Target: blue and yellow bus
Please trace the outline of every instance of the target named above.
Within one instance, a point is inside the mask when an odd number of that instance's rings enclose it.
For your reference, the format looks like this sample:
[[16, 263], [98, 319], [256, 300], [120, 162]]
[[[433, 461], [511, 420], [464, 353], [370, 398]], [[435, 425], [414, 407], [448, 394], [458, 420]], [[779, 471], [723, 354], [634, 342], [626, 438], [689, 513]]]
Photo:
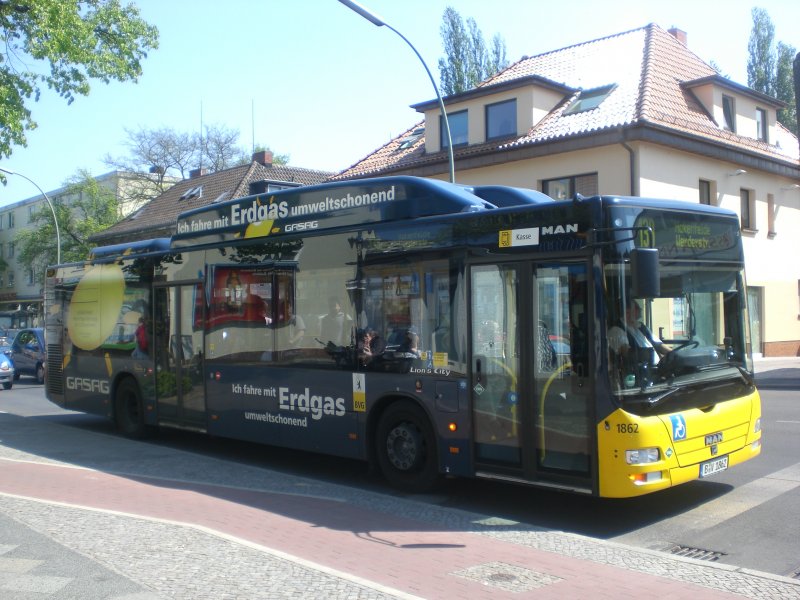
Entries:
[[640, 495], [715, 474], [760, 454], [760, 405], [750, 353], [743, 252], [737, 215], [718, 208], [671, 201], [601, 196], [557, 202], [535, 191], [501, 186], [463, 186], [412, 177], [388, 177], [303, 187], [213, 204], [181, 214], [173, 237], [98, 248], [85, 262], [49, 268], [46, 284], [47, 396], [62, 408], [109, 416], [126, 435], [140, 437], [159, 427], [182, 428], [230, 438], [370, 461], [392, 485], [408, 490], [427, 490], [443, 476], [480, 477], [610, 497]]

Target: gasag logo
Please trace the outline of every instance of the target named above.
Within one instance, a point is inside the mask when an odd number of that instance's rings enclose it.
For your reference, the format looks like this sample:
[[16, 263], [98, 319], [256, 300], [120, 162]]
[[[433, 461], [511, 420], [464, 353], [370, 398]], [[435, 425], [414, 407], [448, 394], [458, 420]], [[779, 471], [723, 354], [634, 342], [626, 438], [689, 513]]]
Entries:
[[105, 394], [109, 393], [110, 389], [110, 384], [108, 380], [86, 378], [74, 377], [71, 376], [66, 378], [66, 385], [67, 389], [86, 392], [99, 392]]

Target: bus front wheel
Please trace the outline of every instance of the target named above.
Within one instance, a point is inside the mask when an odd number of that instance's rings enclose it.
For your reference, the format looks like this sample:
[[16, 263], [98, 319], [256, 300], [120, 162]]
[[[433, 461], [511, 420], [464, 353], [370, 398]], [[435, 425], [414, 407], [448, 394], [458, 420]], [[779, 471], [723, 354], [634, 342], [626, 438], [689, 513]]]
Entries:
[[389, 406], [379, 420], [376, 435], [376, 449], [377, 461], [384, 476], [392, 486], [410, 492], [421, 492], [429, 490], [435, 485], [439, 478], [435, 435], [427, 417], [421, 409], [410, 402], [400, 401]]
[[117, 388], [114, 405], [115, 413], [115, 420], [117, 428], [122, 434], [129, 438], [140, 439], [146, 437], [148, 433], [148, 428], [144, 422], [143, 404], [139, 387], [133, 379], [128, 378], [121, 381]]

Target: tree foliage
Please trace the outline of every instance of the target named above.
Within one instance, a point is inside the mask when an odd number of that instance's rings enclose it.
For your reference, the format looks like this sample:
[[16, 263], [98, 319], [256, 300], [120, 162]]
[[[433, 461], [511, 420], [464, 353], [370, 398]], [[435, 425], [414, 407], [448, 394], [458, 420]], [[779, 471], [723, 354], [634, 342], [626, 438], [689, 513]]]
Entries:
[[440, 83], [444, 94], [449, 95], [462, 92], [476, 87], [479, 83], [507, 66], [505, 42], [499, 34], [494, 35], [490, 48], [486, 43], [482, 33], [474, 19], [468, 18], [465, 23], [460, 14], [452, 7], [448, 6], [444, 11], [440, 29], [446, 57], [439, 59]]
[[797, 132], [796, 100], [793, 86], [792, 63], [796, 50], [790, 45], [775, 41], [775, 28], [768, 13], [765, 9], [754, 7], [751, 12], [753, 23], [748, 44], [748, 59], [747, 68], [748, 86], [756, 90], [785, 102], [787, 107], [778, 111], [778, 121], [792, 131]]
[[103, 82], [137, 80], [142, 73], [142, 61], [150, 50], [158, 47], [158, 30], [140, 18], [138, 8], [133, 5], [122, 5], [119, 0], [0, 0], [0, 158], [10, 156], [14, 145], [23, 146], [27, 144], [26, 133], [36, 127], [29, 105], [31, 101], [38, 101], [43, 88], [49, 88], [70, 103], [79, 95], [89, 95], [91, 79]]
[[[106, 229], [117, 222], [121, 218], [119, 202], [114, 191], [103, 186], [86, 171], [79, 171], [66, 185], [65, 192], [51, 202], [58, 221], [61, 246], [61, 262], [68, 262], [85, 260], [94, 244], [88, 241], [90, 236]], [[52, 213], [48, 204], [44, 203], [31, 216], [32, 226], [21, 230], [15, 237], [15, 246], [18, 262], [26, 268], [32, 269], [36, 273], [42, 274], [47, 265], [56, 263], [58, 241]]]

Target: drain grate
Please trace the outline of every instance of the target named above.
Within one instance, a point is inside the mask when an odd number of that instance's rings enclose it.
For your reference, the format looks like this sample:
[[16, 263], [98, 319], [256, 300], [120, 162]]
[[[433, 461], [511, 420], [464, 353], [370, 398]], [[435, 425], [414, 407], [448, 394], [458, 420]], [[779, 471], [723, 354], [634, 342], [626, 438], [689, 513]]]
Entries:
[[716, 551], [679, 545], [674, 545], [667, 551], [673, 555], [708, 561], [716, 561], [727, 555], [727, 553]]

